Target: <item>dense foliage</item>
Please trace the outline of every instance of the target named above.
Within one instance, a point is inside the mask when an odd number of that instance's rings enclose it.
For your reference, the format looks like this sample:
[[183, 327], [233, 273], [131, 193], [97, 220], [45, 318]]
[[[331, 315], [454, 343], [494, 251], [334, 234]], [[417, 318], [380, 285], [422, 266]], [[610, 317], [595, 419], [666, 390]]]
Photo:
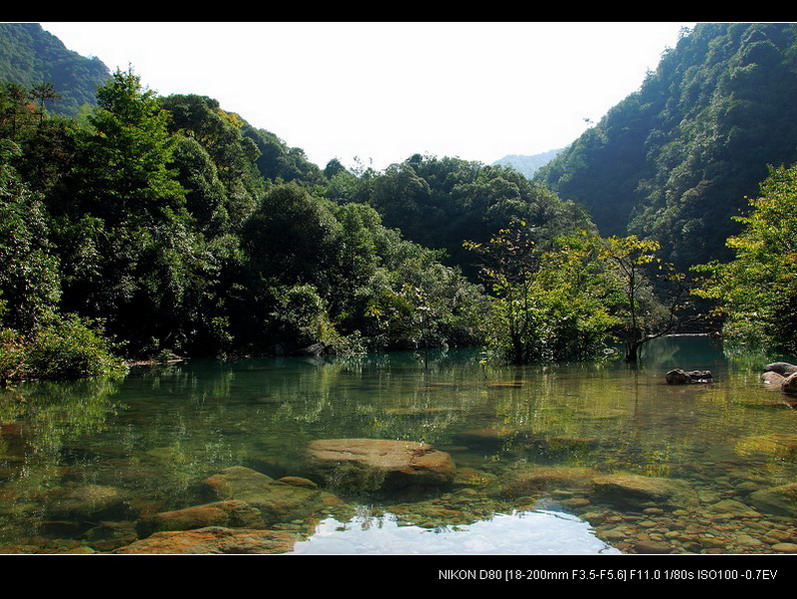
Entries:
[[401, 163], [392, 165], [381, 173], [367, 172], [358, 179], [350, 173], [338, 172], [331, 178], [327, 196], [338, 201], [362, 202], [373, 206], [382, 216], [387, 226], [400, 229], [406, 237], [426, 247], [444, 250], [447, 263], [459, 266], [473, 279], [478, 272], [475, 256], [462, 247], [463, 241], [484, 242], [514, 219], [521, 219], [535, 229], [539, 243], [549, 242], [561, 232], [593, 226], [582, 208], [571, 202], [563, 202], [554, 194], [531, 182], [514, 169], [501, 166], [490, 166], [457, 158], [423, 156], [416, 154]]
[[713, 262], [698, 269], [709, 276], [699, 290], [699, 294], [717, 301], [719, 312], [726, 317], [724, 332], [728, 339], [755, 348], [771, 348], [793, 355], [797, 353], [797, 166], [772, 168], [768, 178], [762, 183], [759, 196], [749, 200], [750, 208], [747, 214], [737, 218], [743, 228], [739, 234], [728, 239], [728, 246], [734, 253], [734, 259], [725, 263]]
[[[210, 98], [196, 95], [156, 96], [131, 70], [114, 72], [96, 92], [96, 105], [76, 118], [51, 115], [49, 101], [60, 102], [58, 87], [43, 81], [29, 86], [6, 80], [0, 92], [0, 380], [110, 375], [119, 371], [118, 352], [131, 359], [167, 355], [310, 354], [484, 343], [494, 357], [515, 363], [586, 358], [602, 354], [612, 340], [624, 342], [626, 360], [636, 361], [643, 343], [681, 327], [692, 309], [687, 278], [661, 254], [685, 266], [716, 253], [713, 246], [739, 223], [748, 229], [728, 241], [736, 260], [703, 267], [711, 276], [699, 295], [720, 301], [729, 334], [793, 349], [797, 295], [794, 291], [794, 170], [775, 168], [748, 216], [732, 221], [735, 193], [772, 158], [793, 160], [791, 119], [774, 134], [772, 122], [793, 109], [777, 103], [791, 94], [792, 26], [711, 25], [684, 37], [642, 87], [544, 169], [543, 181], [589, 207], [606, 237], [600, 237], [586, 210], [508, 167], [417, 154], [380, 172], [331, 160], [322, 170], [270, 132], [254, 127]], [[762, 85], [769, 72], [780, 73], [777, 83]]]
[[133, 71], [117, 71], [97, 93], [97, 107], [79, 119], [55, 118], [10, 86], [3, 97], [16, 108], [0, 124], [3, 176], [0, 191], [0, 255], [5, 263], [1, 273], [4, 378], [79, 376], [112, 369], [105, 357], [112, 347], [99, 330], [124, 343], [125, 355], [134, 358], [173, 353], [212, 355], [243, 353], [290, 353], [310, 346], [315, 353], [470, 344], [480, 341], [484, 293], [452, 267], [441, 264], [439, 253], [404, 239], [399, 231], [384, 227], [380, 214], [366, 203], [334, 201], [322, 196], [334, 188], [326, 174], [269, 132], [258, 130], [208, 97], [183, 95], [160, 98], [143, 87]]
[[743, 196], [755, 194], [759, 182], [766, 176], [767, 165], [791, 164], [797, 160], [797, 121], [793, 99], [797, 94], [797, 25], [780, 23], [700, 24], [663, 55], [656, 72], [650, 72], [639, 90], [610, 110], [604, 118], [540, 171], [536, 177], [564, 198], [574, 199], [586, 205], [603, 235], [625, 235], [631, 232], [660, 242], [664, 256], [683, 269], [694, 264], [731, 257], [723, 241], [740, 230], [732, 218], [743, 206]]
[[485, 243], [467, 243], [467, 247], [482, 256], [482, 274], [494, 296], [488, 316], [487, 346], [496, 357], [517, 364], [590, 358], [610, 353], [610, 345], [617, 341], [624, 343], [626, 362], [637, 362], [641, 346], [650, 341], [683, 326], [691, 315], [687, 279], [670, 265], [663, 262], [655, 255], [659, 248], [656, 242], [641, 240], [635, 236], [602, 238], [592, 232], [582, 230], [559, 236], [543, 248], [535, 244], [534, 231], [525, 222], [517, 220]]

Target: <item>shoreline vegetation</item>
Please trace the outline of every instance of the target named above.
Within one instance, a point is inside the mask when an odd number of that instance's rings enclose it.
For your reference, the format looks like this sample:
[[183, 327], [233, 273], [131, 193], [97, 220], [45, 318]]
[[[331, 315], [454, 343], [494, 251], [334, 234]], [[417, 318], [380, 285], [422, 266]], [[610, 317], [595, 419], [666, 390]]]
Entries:
[[[721, 334], [726, 341], [787, 356], [797, 354], [797, 216], [797, 166], [773, 166], [740, 216], [715, 215], [731, 235], [692, 262], [647, 231], [602, 235], [584, 204], [563, 195], [564, 167], [601, 131], [612, 144], [613, 122], [632, 108], [623, 104], [540, 171], [552, 187], [508, 167], [416, 154], [379, 172], [361, 163], [348, 169], [336, 158], [321, 169], [270, 132], [256, 128], [209, 97], [188, 94], [162, 97], [145, 88], [131, 68], [112, 73], [96, 92], [96, 103], [65, 116], [57, 111], [61, 92], [52, 85], [3, 82], [0, 91], [0, 383], [41, 378], [62, 379], [119, 375], [125, 364], [152, 363], [184, 356], [289, 355], [303, 351], [333, 355], [445, 347], [482, 346], [489, 360], [511, 364], [592, 359], [617, 342], [623, 346], [621, 358], [635, 365], [645, 344], [661, 336], [694, 331]], [[790, 25], [700, 26], [685, 35], [639, 92], [663, 94], [661, 84], [680, 61], [726, 65], [737, 86], [760, 82], [764, 70], [785, 65], [796, 29]], [[700, 41], [712, 36], [729, 42], [729, 56], [702, 55]], [[741, 88], [718, 83], [718, 93], [743, 96]], [[750, 124], [724, 122], [740, 135]], [[39, 26], [27, 26], [25, 35], [45, 35]], [[677, 225], [692, 231], [694, 222], [687, 219]]]

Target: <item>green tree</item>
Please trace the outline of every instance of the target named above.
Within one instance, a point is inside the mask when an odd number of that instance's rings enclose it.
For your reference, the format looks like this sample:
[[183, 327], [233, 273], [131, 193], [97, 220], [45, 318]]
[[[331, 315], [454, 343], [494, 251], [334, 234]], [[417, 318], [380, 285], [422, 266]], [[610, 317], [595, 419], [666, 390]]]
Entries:
[[56, 91], [52, 83], [48, 82], [44, 82], [36, 85], [31, 88], [30, 94], [31, 98], [37, 101], [39, 105], [39, 125], [41, 126], [43, 122], [45, 114], [45, 102], [51, 100], [59, 99], [61, 96]]
[[625, 345], [625, 361], [637, 364], [641, 347], [652, 340], [672, 332], [685, 323], [690, 305], [689, 290], [686, 277], [671, 265], [663, 262], [655, 254], [661, 248], [658, 242], [631, 235], [626, 237], [613, 236], [605, 240], [600, 257], [606, 262], [617, 289], [613, 310], [620, 319], [619, 334]]
[[761, 184], [759, 197], [749, 199], [749, 212], [735, 218], [743, 227], [739, 234], [728, 238], [727, 245], [734, 253], [734, 259], [725, 263], [713, 262], [695, 269], [707, 276], [695, 293], [717, 302], [717, 313], [725, 318], [724, 333], [729, 340], [751, 346], [755, 349], [776, 350], [792, 354], [797, 354], [797, 165], [770, 168], [770, 174]]
[[525, 364], [542, 361], [590, 358], [600, 354], [610, 337], [610, 329], [617, 321], [610, 313], [610, 304], [607, 300], [611, 290], [599, 259], [599, 243], [596, 236], [583, 232], [557, 238], [551, 248], [541, 249], [536, 246], [529, 228], [524, 221], [516, 220], [500, 231], [487, 243], [467, 243], [468, 247], [483, 256], [482, 273], [494, 298], [488, 318], [489, 323], [487, 341], [488, 348], [502, 360], [517, 364]]

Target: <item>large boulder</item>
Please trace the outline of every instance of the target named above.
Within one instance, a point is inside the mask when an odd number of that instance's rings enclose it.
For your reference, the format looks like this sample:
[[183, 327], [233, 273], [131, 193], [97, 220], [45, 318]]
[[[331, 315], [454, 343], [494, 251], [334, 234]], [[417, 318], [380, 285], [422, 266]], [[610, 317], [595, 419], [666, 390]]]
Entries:
[[781, 389], [785, 392], [791, 394], [797, 394], [797, 371], [785, 378], [781, 384]]
[[220, 527], [208, 527], [195, 530], [158, 532], [147, 538], [118, 549], [113, 553], [124, 554], [272, 554], [291, 552], [298, 537], [289, 533], [269, 530], [235, 529]]
[[764, 372], [774, 372], [784, 377], [797, 373], [797, 366], [786, 362], [777, 362], [768, 364], [764, 368]]
[[323, 476], [329, 486], [364, 491], [390, 490], [411, 487], [446, 486], [453, 482], [456, 470], [451, 456], [425, 443], [378, 439], [330, 439], [315, 441], [308, 446], [308, 467]]
[[288, 522], [298, 519], [304, 520], [317, 516], [327, 508], [342, 504], [337, 497], [314, 486], [312, 482], [298, 477], [288, 477], [276, 481], [265, 475], [245, 467], [235, 466], [221, 471], [203, 481], [202, 487], [207, 497], [219, 501], [240, 500], [259, 510], [266, 525]]
[[767, 371], [762, 374], [760, 378], [763, 383], [772, 386], [772, 388], [779, 388], [786, 378], [782, 375], [773, 371]]
[[688, 508], [697, 506], [699, 502], [698, 495], [685, 480], [652, 477], [630, 474], [614, 474], [597, 477], [593, 480], [592, 494], [595, 498], [606, 503], [624, 507], [664, 506], [674, 508]]
[[749, 497], [749, 501], [757, 508], [761, 511], [772, 514], [793, 517], [797, 517], [797, 482], [785, 485], [760, 490], [752, 493]]

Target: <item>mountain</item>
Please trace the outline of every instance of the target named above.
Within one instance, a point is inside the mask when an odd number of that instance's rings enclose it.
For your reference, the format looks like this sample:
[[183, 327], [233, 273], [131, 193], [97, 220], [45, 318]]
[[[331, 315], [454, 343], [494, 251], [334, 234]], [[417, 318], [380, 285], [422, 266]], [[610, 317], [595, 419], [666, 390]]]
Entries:
[[67, 49], [59, 39], [45, 30], [38, 23], [0, 23], [0, 81], [19, 83], [28, 88], [39, 83], [52, 83], [55, 90], [61, 97], [45, 104], [50, 112], [74, 117], [84, 104], [95, 105], [97, 87], [105, 83], [111, 74], [108, 69], [97, 57], [87, 58]]
[[665, 51], [655, 72], [650, 72], [639, 89], [610, 110], [601, 121], [535, 174], [535, 178], [566, 199], [573, 199], [586, 206], [603, 235], [634, 233], [659, 240], [669, 258], [682, 267], [730, 256], [724, 240], [740, 228], [732, 218], [748, 205], [745, 197], [757, 194], [759, 183], [768, 176], [768, 165], [792, 164], [797, 157], [797, 25], [789, 23], [701, 23], [681, 37], [675, 48]]
[[529, 179], [531, 179], [539, 169], [547, 164], [560, 153], [563, 149], [555, 149], [543, 153], [532, 155], [519, 155], [515, 154], [507, 155], [492, 163], [493, 165], [506, 166], [514, 168]]

